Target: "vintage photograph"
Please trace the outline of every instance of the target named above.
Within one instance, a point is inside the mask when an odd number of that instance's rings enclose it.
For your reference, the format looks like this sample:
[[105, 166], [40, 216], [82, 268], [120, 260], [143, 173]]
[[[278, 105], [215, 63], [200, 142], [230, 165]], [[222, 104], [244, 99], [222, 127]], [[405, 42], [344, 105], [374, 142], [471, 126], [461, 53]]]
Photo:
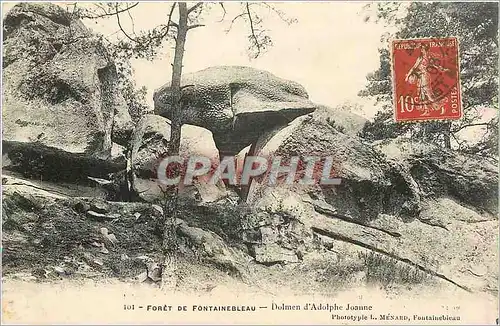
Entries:
[[2, 179], [1, 194], [2, 246], [2, 324], [152, 324], [425, 325], [498, 325], [499, 228], [498, 217], [498, 34], [499, 2], [341, 1], [319, 2], [207, 2], [50, 2], [2, 1]]

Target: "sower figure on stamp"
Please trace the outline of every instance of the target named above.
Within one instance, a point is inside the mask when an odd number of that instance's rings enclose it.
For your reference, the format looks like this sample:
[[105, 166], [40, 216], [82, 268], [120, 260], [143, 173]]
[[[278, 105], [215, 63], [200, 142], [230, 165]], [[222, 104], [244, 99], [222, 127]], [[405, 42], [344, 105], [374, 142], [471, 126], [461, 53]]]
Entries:
[[421, 116], [426, 116], [430, 115], [430, 109], [437, 111], [437, 110], [441, 110], [441, 115], [444, 115], [444, 108], [443, 104], [448, 100], [447, 97], [439, 98], [439, 94], [435, 94], [431, 87], [432, 82], [431, 71], [438, 71], [445, 72], [450, 70], [439, 65], [439, 55], [428, 51], [428, 45], [422, 45], [420, 46], [421, 52], [415, 63], [406, 75], [405, 81], [411, 84], [416, 84], [419, 103], [422, 108], [423, 112]]

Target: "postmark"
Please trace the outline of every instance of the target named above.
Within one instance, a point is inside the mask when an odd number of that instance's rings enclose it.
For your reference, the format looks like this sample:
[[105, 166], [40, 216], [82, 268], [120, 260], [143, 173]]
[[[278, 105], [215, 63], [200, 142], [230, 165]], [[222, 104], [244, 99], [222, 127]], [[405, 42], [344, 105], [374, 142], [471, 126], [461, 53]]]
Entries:
[[458, 40], [455, 36], [445, 38], [436, 38], [393, 40], [391, 46], [394, 109], [396, 121], [451, 120], [459, 120], [462, 116], [462, 105], [460, 83], [459, 48]]

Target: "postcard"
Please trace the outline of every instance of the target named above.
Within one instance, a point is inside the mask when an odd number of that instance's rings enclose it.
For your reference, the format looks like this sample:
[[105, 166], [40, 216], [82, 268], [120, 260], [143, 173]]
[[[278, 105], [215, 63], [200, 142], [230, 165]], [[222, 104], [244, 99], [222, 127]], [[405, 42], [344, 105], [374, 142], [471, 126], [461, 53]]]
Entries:
[[359, 2], [355, 1], [209, 2], [94, 2], [2, 1], [2, 325], [104, 324], [391, 325], [498, 325], [499, 224], [498, 219], [498, 2]]

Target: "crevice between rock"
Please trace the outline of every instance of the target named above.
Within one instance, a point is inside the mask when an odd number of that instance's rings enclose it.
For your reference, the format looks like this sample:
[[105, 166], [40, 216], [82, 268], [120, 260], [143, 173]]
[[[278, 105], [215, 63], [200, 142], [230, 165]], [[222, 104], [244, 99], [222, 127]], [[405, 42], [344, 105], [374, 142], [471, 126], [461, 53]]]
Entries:
[[389, 257], [403, 263], [411, 265], [420, 270], [431, 275], [441, 279], [454, 285], [468, 292], [472, 292], [468, 287], [459, 284], [442, 274], [438, 273], [418, 264], [417, 264], [406, 258], [402, 258], [394, 254], [385, 251], [370, 245], [364, 243], [333, 232], [316, 227], [312, 226], [312, 231], [318, 234], [332, 238], [332, 239], [341, 241], [356, 245], [375, 252]]
[[379, 231], [383, 232], [393, 237], [394, 237], [398, 238], [402, 236], [400, 233], [393, 231], [385, 230], [381, 228], [373, 226], [371, 226], [365, 223], [358, 221], [357, 221], [350, 217], [345, 215], [339, 214], [332, 210], [318, 205], [313, 203], [313, 207], [315, 211], [321, 214], [336, 218], [346, 222], [355, 224], [370, 228]]
[[449, 231], [449, 230], [446, 226], [438, 224], [439, 223], [434, 223], [428, 220], [418, 218], [420, 219], [418, 219], [421, 223], [434, 227], [438, 227], [443, 229], [447, 231]]

